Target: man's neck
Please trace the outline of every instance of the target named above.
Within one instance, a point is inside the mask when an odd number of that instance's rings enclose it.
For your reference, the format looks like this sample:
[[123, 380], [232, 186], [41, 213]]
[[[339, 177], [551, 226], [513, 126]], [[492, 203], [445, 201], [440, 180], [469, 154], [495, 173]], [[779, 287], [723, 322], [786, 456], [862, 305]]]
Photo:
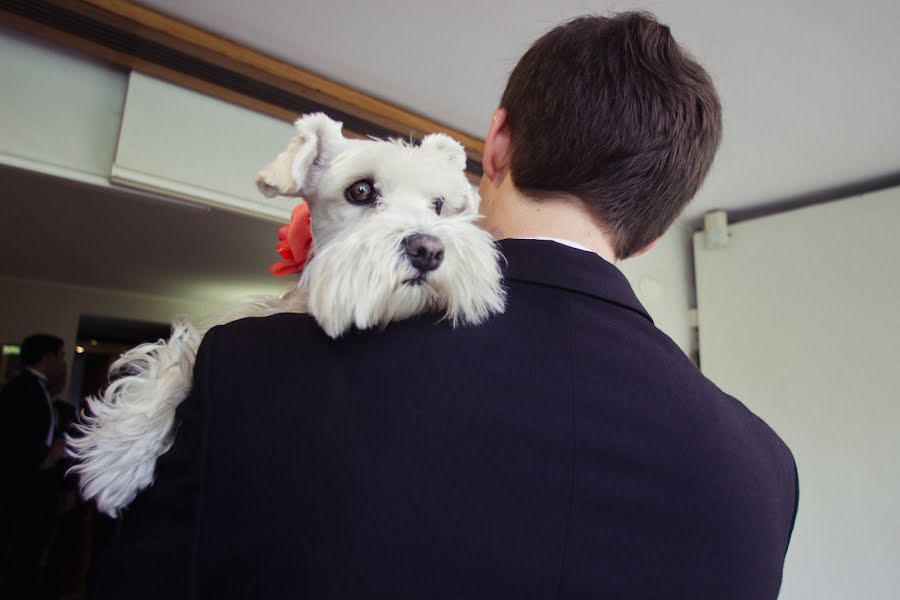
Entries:
[[519, 238], [552, 238], [570, 241], [593, 251], [610, 262], [615, 263], [615, 253], [605, 234], [576, 199], [566, 196], [546, 198], [536, 201], [521, 194], [512, 184], [508, 175], [497, 187], [483, 180], [480, 191], [482, 198], [482, 213], [486, 216], [482, 224], [496, 239]]

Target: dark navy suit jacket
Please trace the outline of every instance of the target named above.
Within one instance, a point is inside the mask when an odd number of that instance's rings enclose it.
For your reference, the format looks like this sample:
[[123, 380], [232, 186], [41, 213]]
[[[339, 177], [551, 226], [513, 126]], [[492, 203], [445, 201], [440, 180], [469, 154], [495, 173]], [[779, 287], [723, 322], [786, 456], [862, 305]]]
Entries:
[[32, 483], [40, 476], [40, 466], [46, 457], [49, 449], [46, 443], [46, 437], [52, 421], [49, 402], [43, 386], [38, 377], [25, 368], [20, 374], [8, 382], [0, 394], [0, 413], [7, 424], [4, 434], [0, 439], [0, 454], [6, 467], [4, 476], [9, 486], [8, 493], [17, 493], [20, 486]]
[[180, 426], [173, 449], [159, 461], [157, 480], [126, 513], [123, 533], [98, 567], [99, 598], [502, 599], [662, 599], [766, 600], [777, 596], [797, 503], [797, 475], [790, 450], [765, 423], [702, 376], [674, 343], [656, 328], [617, 268], [593, 254], [545, 241], [507, 240], [500, 244], [506, 259], [507, 312], [478, 327], [456, 328], [427, 316], [392, 325], [384, 332], [354, 332], [335, 342], [326, 337], [309, 316], [284, 315], [244, 320], [214, 329], [206, 336], [198, 357], [193, 392], [178, 411]]

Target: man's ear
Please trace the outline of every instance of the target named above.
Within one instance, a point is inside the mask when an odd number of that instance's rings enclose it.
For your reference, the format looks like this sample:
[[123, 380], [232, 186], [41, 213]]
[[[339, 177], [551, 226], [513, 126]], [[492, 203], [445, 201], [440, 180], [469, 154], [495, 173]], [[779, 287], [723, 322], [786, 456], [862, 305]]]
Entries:
[[421, 148], [433, 150], [444, 156], [447, 159], [456, 167], [460, 169], [465, 169], [467, 160], [465, 150], [461, 143], [446, 134], [438, 133], [425, 135], [420, 144]]
[[511, 161], [511, 147], [510, 130], [507, 118], [508, 114], [506, 108], [500, 107], [495, 110], [492, 116], [490, 127], [485, 142], [485, 148], [482, 162], [485, 176], [495, 185], [499, 185], [508, 172]]
[[271, 198], [279, 195], [296, 196], [301, 194], [310, 169], [318, 158], [323, 156], [329, 159], [345, 140], [341, 132], [343, 123], [332, 120], [321, 112], [301, 116], [294, 124], [297, 134], [291, 141], [286, 150], [279, 154], [274, 161], [262, 169], [255, 178], [257, 186], [262, 194]]

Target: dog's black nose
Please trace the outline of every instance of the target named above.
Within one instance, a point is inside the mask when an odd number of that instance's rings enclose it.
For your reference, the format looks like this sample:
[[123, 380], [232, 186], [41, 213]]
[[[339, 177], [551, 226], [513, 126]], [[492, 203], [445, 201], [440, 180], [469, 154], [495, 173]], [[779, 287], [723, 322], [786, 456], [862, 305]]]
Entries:
[[440, 239], [434, 236], [422, 234], [413, 234], [403, 239], [402, 246], [406, 253], [408, 259], [413, 267], [423, 272], [433, 271], [441, 265], [444, 257], [444, 246]]

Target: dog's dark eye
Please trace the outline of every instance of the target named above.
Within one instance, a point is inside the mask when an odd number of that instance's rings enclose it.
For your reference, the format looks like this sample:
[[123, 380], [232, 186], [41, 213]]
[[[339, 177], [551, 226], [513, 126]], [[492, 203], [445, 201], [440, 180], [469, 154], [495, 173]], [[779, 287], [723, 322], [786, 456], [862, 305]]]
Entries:
[[440, 215], [444, 204], [444, 198], [438, 197], [433, 200], [433, 206], [435, 211], [437, 215]]
[[359, 180], [345, 190], [345, 196], [348, 202], [358, 205], [362, 205], [371, 203], [377, 198], [378, 194], [374, 187], [374, 183], [370, 180]]

